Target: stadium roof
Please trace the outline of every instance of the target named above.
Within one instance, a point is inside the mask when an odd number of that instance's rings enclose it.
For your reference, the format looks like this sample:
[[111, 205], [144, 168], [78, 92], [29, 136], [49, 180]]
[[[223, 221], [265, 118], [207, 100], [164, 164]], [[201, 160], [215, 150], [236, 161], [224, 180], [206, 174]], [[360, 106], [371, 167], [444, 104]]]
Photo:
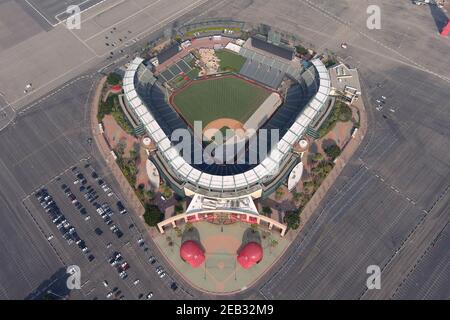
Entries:
[[[217, 175], [201, 171], [201, 166], [194, 166], [189, 163], [173, 149], [169, 138], [161, 127], [163, 124], [155, 120], [155, 116], [143, 102], [136, 91], [134, 80], [139, 67], [144, 67], [142, 58], [136, 58], [129, 65], [123, 81], [126, 101], [145, 127], [149, 135], [156, 143], [159, 150], [175, 174], [182, 180], [200, 188], [221, 192], [243, 190], [268, 180], [273, 177], [294, 145], [306, 131], [309, 124], [313, 121], [327, 101], [330, 91], [330, 79], [328, 71], [320, 59], [311, 60], [320, 79], [317, 93], [298, 116], [293, 123], [285, 132], [280, 141], [271, 151], [266, 158], [262, 159], [257, 166], [253, 166], [241, 173]], [[142, 105], [146, 107], [144, 111]]]
[[192, 240], [188, 240], [183, 243], [180, 248], [180, 257], [194, 268], [198, 267], [204, 262], [205, 258], [204, 252], [196, 242]]
[[241, 266], [245, 269], [248, 269], [262, 260], [263, 256], [263, 250], [260, 244], [259, 244], [255, 242], [249, 242], [241, 249], [237, 258], [237, 260]]

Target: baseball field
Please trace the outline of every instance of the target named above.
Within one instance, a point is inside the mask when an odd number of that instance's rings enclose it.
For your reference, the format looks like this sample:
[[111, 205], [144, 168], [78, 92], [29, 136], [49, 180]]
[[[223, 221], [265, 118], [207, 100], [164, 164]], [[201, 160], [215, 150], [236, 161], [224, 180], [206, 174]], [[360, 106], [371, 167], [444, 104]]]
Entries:
[[229, 75], [223, 77], [198, 80], [192, 82], [187, 86], [179, 91], [174, 93], [171, 100], [176, 109], [190, 126], [193, 126], [194, 121], [202, 121], [205, 128], [210, 122], [223, 118], [233, 119], [244, 124], [250, 117], [267, 98], [271, 92], [264, 88], [236, 76]]

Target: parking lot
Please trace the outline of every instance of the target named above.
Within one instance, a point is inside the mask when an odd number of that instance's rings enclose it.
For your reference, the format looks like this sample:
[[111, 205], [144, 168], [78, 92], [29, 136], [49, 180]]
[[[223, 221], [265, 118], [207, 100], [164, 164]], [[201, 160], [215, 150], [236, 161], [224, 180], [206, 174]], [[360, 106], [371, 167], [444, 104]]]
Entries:
[[149, 241], [142, 233], [132, 216], [106, 179], [98, 174], [94, 167], [84, 160], [80, 165], [69, 168], [33, 193], [27, 200], [27, 206], [36, 208], [35, 217], [49, 243], [66, 265], [79, 265], [81, 272], [81, 294], [87, 299], [164, 299], [169, 286], [179, 297], [186, 297], [186, 293], [172, 278], [155, 251], [148, 246]]
[[57, 23], [63, 20], [67, 17], [66, 9], [71, 5], [75, 5], [79, 6], [81, 11], [83, 11], [105, 0], [71, 0], [67, 1], [47, 0], [25, 0], [26, 4], [34, 10], [38, 16], [42, 17], [44, 20], [52, 26], [56, 26]]

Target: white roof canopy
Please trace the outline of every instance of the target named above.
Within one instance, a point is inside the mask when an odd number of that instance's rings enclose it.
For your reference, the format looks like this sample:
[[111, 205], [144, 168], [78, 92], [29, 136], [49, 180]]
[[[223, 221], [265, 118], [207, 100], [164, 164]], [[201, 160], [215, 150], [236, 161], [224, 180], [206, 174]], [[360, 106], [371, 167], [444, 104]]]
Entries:
[[302, 135], [324, 105], [328, 98], [330, 90], [330, 78], [327, 69], [319, 59], [312, 60], [312, 63], [318, 72], [320, 79], [320, 85], [318, 91], [293, 124], [282, 138], [277, 145], [259, 165], [248, 171], [240, 174], [227, 176], [213, 175], [202, 172], [194, 168], [181, 157], [155, 119], [149, 110], [141, 100], [136, 91], [134, 85], [134, 79], [139, 68], [146, 68], [141, 64], [144, 60], [138, 57], [133, 60], [128, 66], [123, 82], [126, 101], [132, 108], [137, 116], [144, 125], [151, 138], [157, 143], [157, 147], [161, 151], [171, 167], [178, 175], [193, 184], [202, 187], [215, 190], [231, 190], [244, 188], [261, 181], [273, 175], [278, 169], [285, 156]]

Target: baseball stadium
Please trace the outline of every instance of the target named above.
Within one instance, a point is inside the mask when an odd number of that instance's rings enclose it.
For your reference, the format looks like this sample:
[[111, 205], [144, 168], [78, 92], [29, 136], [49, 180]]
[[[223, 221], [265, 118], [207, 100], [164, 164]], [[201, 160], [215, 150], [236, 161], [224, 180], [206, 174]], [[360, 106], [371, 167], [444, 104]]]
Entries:
[[[128, 64], [123, 80], [124, 100], [130, 112], [156, 146], [149, 157], [166, 183], [179, 195], [191, 198], [185, 213], [173, 216], [157, 224], [161, 234], [177, 227], [178, 223], [212, 222], [227, 226], [236, 222], [266, 226], [268, 230], [279, 230], [279, 236], [283, 237], [287, 229], [285, 225], [259, 213], [253, 200], [267, 197], [285, 182], [295, 167], [301, 163], [299, 153], [294, 150], [308, 131], [325, 116], [326, 111], [333, 104], [330, 95], [330, 77], [327, 69], [318, 56], [303, 60], [296, 56], [294, 48], [260, 35], [253, 35], [244, 40], [223, 30], [218, 34], [203, 36], [195, 33], [190, 37], [169, 45], [157, 55], [150, 59], [136, 58]], [[235, 144], [237, 140], [244, 141], [237, 162], [234, 154], [225, 161], [216, 161], [215, 155], [209, 156], [201, 152], [202, 158], [199, 162], [195, 155], [196, 151], [203, 151], [212, 144], [220, 144], [215, 140], [217, 133], [226, 134], [224, 145]], [[197, 239], [185, 240], [183, 235], [183, 242], [180, 246], [180, 259], [195, 268], [205, 260], [204, 247], [214, 246]], [[244, 270], [261, 261], [263, 255], [256, 241], [243, 241], [237, 261]], [[175, 137], [178, 129], [184, 129], [191, 133], [189, 142], [190, 148], [181, 150]], [[211, 250], [206, 250], [210, 263], [215, 257]], [[210, 238], [215, 247], [218, 240], [214, 232]], [[234, 243], [232, 238], [220, 239], [220, 243]], [[200, 134], [195, 128], [198, 121], [202, 122]], [[216, 288], [209, 291], [222, 291]], [[237, 238], [242, 237], [244, 229]]]

